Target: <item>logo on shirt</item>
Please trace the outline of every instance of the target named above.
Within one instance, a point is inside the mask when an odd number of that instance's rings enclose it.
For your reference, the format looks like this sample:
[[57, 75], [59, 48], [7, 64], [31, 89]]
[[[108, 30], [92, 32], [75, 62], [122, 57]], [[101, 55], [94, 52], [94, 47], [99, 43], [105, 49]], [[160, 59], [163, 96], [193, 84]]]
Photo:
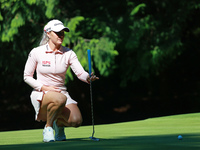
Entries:
[[42, 61], [42, 66], [46, 67], [50, 67], [51, 66], [51, 62], [49, 61]]

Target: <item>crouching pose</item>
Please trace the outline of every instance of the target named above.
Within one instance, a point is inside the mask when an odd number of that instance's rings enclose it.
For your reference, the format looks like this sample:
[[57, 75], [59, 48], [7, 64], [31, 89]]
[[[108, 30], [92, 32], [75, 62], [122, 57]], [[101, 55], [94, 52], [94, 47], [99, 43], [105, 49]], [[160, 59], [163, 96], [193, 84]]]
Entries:
[[[33, 48], [29, 54], [25, 67], [24, 72], [24, 81], [28, 84], [33, 88], [31, 95], [31, 101], [35, 110], [36, 114], [36, 121], [45, 121], [46, 123], [43, 132], [43, 142], [62, 141], [67, 139], [64, 132], [64, 127], [79, 127], [82, 122], [82, 116], [76, 101], [71, 98], [65, 86], [65, 75], [67, 70], [70, 66], [73, 71], [79, 79], [87, 83], [89, 83], [99, 78], [92, 74], [90, 78], [89, 74], [83, 69], [74, 51], [68, 48], [61, 45], [63, 41], [64, 37], [64, 32], [69, 32], [70, 30], [64, 26], [62, 22], [58, 20], [50, 20], [44, 28], [43, 36], [39, 47]], [[37, 78], [36, 80], [33, 76], [36, 69]], [[55, 137], [53, 131], [55, 129]]]

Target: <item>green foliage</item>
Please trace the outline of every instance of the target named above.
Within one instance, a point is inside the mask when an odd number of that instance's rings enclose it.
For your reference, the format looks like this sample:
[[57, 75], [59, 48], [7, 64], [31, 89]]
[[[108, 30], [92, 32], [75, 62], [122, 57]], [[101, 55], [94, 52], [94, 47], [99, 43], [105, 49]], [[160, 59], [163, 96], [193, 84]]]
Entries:
[[31, 5], [35, 4], [37, 0], [26, 0], [26, 3], [30, 5]]
[[[87, 41], [83, 40], [85, 39], [80, 40], [79, 44], [77, 44], [74, 48], [78, 56], [79, 56], [83, 66], [88, 69], [88, 63], [86, 50], [89, 49], [91, 49], [91, 56], [93, 57], [95, 65], [100, 72], [101, 75], [104, 76], [108, 76], [111, 72], [113, 68], [114, 70], [115, 65], [113, 65], [114, 63], [114, 57], [119, 54], [118, 53], [115, 49], [114, 51], [115, 43], [111, 41], [110, 42], [108, 38], [102, 38], [100, 39], [94, 39]], [[83, 49], [86, 49], [84, 52]]]
[[0, 21], [3, 21], [3, 18], [0, 11]]
[[60, 1], [56, 0], [43, 0], [45, 1], [46, 11], [45, 13], [46, 17], [50, 19], [51, 18], [55, 17], [54, 9], [57, 9], [55, 7], [58, 3]]
[[94, 61], [96, 65], [96, 66], [100, 72], [101, 75], [105, 75], [106, 76], [110, 75], [111, 72], [113, 68], [116, 68], [116, 66], [114, 62], [114, 57], [118, 55], [118, 51], [114, 50], [116, 44], [108, 39], [109, 38], [102, 38], [98, 41], [97, 45], [93, 50], [92, 54], [94, 57]]
[[130, 16], [133, 16], [139, 12], [140, 8], [145, 7], [147, 6], [143, 3], [138, 5], [131, 11]]
[[[11, 20], [10, 27], [8, 30], [4, 30], [2, 33], [2, 41], [6, 41], [10, 42], [8, 41], [13, 41], [13, 36], [18, 33], [18, 28], [24, 25], [25, 23], [21, 14], [22, 13], [17, 13], [13, 19]], [[8, 27], [7, 25], [6, 29]]]
[[[136, 81], [141, 78], [148, 78], [152, 75], [158, 75], [172, 62], [185, 51], [184, 44], [182, 39], [184, 36], [184, 31], [186, 28], [190, 28], [190, 23], [187, 22], [188, 18], [195, 13], [197, 8], [198, 4], [193, 1], [188, 2], [184, 1], [173, 2], [163, 1], [161, 2], [153, 1], [139, 4], [133, 3], [129, 3], [130, 6], [135, 6], [133, 9], [129, 8], [130, 13], [125, 14], [122, 18], [128, 18], [121, 23], [128, 28], [127, 30], [129, 34], [120, 33], [123, 37], [121, 38], [126, 38], [128, 40], [123, 41], [125, 44], [125, 54], [121, 62], [120, 70], [125, 73], [121, 78], [122, 80], [121, 85], [126, 86], [127, 81]], [[154, 10], [150, 9], [154, 7]]]
[[72, 18], [69, 20], [65, 20], [64, 24], [70, 29], [70, 32], [66, 34], [68, 35], [65, 36], [64, 42], [63, 40], [63, 45], [69, 45], [69, 47], [72, 48], [70, 45], [72, 43], [76, 45], [77, 40], [80, 36], [80, 31], [76, 31], [77, 26], [81, 23], [80, 22], [84, 20], [84, 17], [80, 16], [75, 16], [77, 17]]

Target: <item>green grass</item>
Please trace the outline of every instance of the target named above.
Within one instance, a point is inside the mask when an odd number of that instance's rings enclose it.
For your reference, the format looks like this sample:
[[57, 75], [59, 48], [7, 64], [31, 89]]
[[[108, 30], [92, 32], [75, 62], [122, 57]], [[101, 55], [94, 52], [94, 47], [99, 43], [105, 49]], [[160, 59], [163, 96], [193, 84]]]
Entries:
[[[43, 143], [42, 140], [42, 129], [32, 130], [11, 131], [7, 132], [0, 132], [0, 149], [13, 150], [25, 149], [32, 150], [32, 149], [37, 150], [55, 150], [59, 149], [88, 150], [93, 149], [97, 150], [106, 149], [120, 149], [124, 150], [128, 149], [139, 150], [185, 150], [200, 149], [200, 113], [194, 113], [192, 114], [177, 115], [171, 116], [154, 118], [146, 119], [147, 120], [129, 122], [112, 124], [100, 125], [95, 125], [95, 137], [100, 138], [100, 142], [93, 141], [88, 138], [91, 136], [92, 130], [92, 126], [84, 126], [77, 128], [65, 128], [68, 140], [63, 142]], [[177, 138], [180, 133], [183, 137], [183, 140], [178, 140]]]

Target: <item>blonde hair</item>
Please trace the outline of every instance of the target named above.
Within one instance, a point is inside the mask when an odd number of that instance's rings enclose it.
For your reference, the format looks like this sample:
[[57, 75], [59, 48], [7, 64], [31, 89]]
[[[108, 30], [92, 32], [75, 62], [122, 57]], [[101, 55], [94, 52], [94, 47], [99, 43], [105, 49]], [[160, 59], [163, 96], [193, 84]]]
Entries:
[[39, 45], [41, 46], [47, 44], [49, 40], [49, 37], [48, 37], [46, 32], [44, 31], [40, 42]]

